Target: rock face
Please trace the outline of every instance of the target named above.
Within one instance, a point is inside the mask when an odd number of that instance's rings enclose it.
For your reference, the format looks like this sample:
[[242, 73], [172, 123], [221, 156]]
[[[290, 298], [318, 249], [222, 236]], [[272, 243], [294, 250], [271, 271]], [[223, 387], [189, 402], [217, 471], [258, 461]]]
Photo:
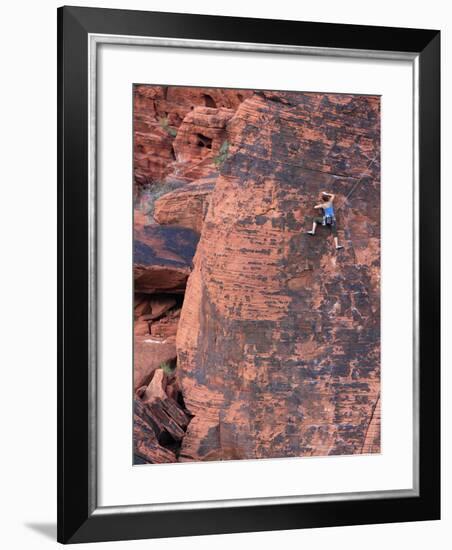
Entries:
[[253, 94], [251, 90], [226, 90], [211, 88], [186, 88], [182, 87], [135, 85], [134, 90], [134, 177], [136, 185], [158, 184], [175, 174], [184, 181], [189, 181], [200, 177], [216, 171], [215, 166], [211, 161], [216, 149], [220, 147], [219, 140], [224, 130], [224, 126], [240, 103]]
[[[134, 182], [139, 195], [146, 189], [146, 209], [136, 210], [134, 227], [135, 337], [135, 422], [134, 427], [135, 463], [373, 453], [380, 452], [380, 101], [376, 96], [207, 89], [141, 85], [134, 88]], [[319, 226], [315, 237], [308, 235], [321, 190], [334, 193], [339, 239], [345, 248], [336, 252], [329, 228]]]
[[164, 363], [175, 362], [176, 358], [176, 348], [174, 340], [152, 336], [148, 334], [140, 335], [134, 334], [134, 390], [136, 390], [144, 385], [148, 384], [152, 377], [154, 372]]
[[193, 230], [179, 227], [163, 227], [150, 225], [144, 228], [134, 239], [134, 274], [135, 292], [152, 294], [157, 293], [184, 293], [187, 279], [191, 270], [192, 260], [198, 241], [199, 237]]
[[[182, 441], [180, 460], [243, 458], [351, 454], [379, 451], [379, 425], [375, 413], [380, 387], [379, 219], [380, 215], [379, 174], [379, 97], [263, 92], [245, 100], [227, 126], [227, 138], [232, 147], [213, 191], [186, 291], [177, 335], [178, 373], [187, 410], [194, 416]], [[344, 249], [336, 253], [328, 229], [320, 227], [315, 238], [307, 234], [321, 190], [335, 193], [339, 232]]]
[[[218, 172], [217, 158], [224, 142], [227, 124], [242, 101], [252, 96], [252, 91], [183, 88], [160, 86], [134, 86], [134, 183], [137, 202], [134, 214], [134, 285], [135, 293], [134, 338], [134, 376], [135, 406], [134, 425], [135, 463], [173, 462], [178, 460], [178, 451], [190, 417], [184, 408], [183, 399], [176, 376], [165, 377], [165, 386], [161, 391], [168, 397], [147, 402], [146, 397], [162, 376], [162, 367], [172, 368], [176, 366], [176, 336], [181, 310], [182, 300], [209, 200]], [[141, 390], [152, 385], [148, 392]]]
[[154, 218], [157, 223], [165, 225], [172, 224], [188, 228], [190, 228], [200, 234], [209, 203], [211, 194], [215, 186], [216, 178], [204, 178], [206, 179], [196, 180], [177, 190], [165, 194], [155, 202]]
[[147, 463], [176, 462], [175, 450], [179, 442], [184, 436], [190, 418], [183, 410], [176, 400], [169, 396], [166, 391], [168, 383], [166, 375], [159, 369], [154, 375], [153, 379], [144, 390], [141, 399], [137, 394], [134, 404], [134, 438], [135, 456]]
[[156, 432], [153, 428], [154, 423], [150, 416], [148, 410], [138, 397], [134, 403], [134, 426], [133, 430], [135, 463], [170, 463], [176, 461], [176, 455], [172, 450], [161, 445], [157, 437]]

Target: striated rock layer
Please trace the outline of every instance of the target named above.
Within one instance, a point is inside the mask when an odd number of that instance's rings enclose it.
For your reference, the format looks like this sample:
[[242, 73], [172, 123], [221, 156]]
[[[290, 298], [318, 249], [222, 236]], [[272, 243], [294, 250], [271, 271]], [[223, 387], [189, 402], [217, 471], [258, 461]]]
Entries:
[[[182, 440], [178, 460], [195, 460], [348, 454], [379, 452], [380, 330], [380, 274], [379, 97], [305, 93], [257, 92], [243, 101], [224, 127], [229, 150], [209, 202], [185, 295], [177, 335], [178, 377], [187, 411], [193, 417]], [[344, 249], [336, 253], [328, 228], [319, 227], [316, 237], [307, 235], [321, 190], [335, 193], [339, 233]], [[166, 211], [174, 212], [174, 199]]]

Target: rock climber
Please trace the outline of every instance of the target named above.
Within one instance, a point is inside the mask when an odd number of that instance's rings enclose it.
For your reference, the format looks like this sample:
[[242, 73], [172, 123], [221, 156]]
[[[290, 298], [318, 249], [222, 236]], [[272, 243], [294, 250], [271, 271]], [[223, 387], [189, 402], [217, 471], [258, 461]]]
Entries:
[[307, 233], [313, 236], [315, 235], [316, 228], [318, 224], [329, 227], [334, 237], [335, 250], [343, 249], [343, 246], [338, 244], [338, 238], [337, 234], [336, 221], [333, 204], [336, 195], [330, 193], [322, 192], [321, 195], [321, 203], [314, 206], [315, 209], [319, 209], [323, 210], [323, 216], [314, 217], [313, 220], [312, 230], [308, 231]]

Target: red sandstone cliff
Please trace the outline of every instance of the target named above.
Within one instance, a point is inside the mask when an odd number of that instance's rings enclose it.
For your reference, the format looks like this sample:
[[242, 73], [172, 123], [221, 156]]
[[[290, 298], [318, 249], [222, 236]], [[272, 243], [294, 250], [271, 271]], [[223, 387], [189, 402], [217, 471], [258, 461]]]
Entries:
[[[169, 441], [174, 460], [207, 460], [379, 452], [380, 425], [379, 294], [380, 197], [379, 192], [379, 97], [299, 93], [214, 91], [144, 87], [136, 89], [136, 183], [143, 177], [178, 179], [184, 184], [156, 200], [153, 217], [160, 225], [140, 229], [136, 235], [135, 278], [136, 289], [150, 296], [157, 293], [183, 293], [183, 303], [168, 309], [179, 322], [168, 332], [177, 336], [177, 364], [170, 393], [183, 415], [173, 412], [181, 423], [170, 438], [159, 438], [167, 451]], [[336, 253], [328, 230], [320, 227], [315, 238], [307, 235], [320, 190], [335, 192], [339, 233], [344, 249]], [[143, 441], [151, 441], [143, 428], [143, 414], [150, 421], [149, 412], [141, 414], [137, 413], [136, 453], [145, 461], [173, 460], [153, 442], [154, 454], [143, 455]], [[164, 112], [176, 133], [145, 150], [139, 147], [156, 129], [156, 113]], [[158, 366], [148, 358], [144, 381], [150, 385]], [[224, 142], [228, 144], [227, 154], [217, 160]], [[170, 270], [162, 278], [155, 270], [163, 267]], [[183, 232], [177, 236], [162, 237], [169, 231]], [[137, 316], [142, 327], [147, 320]]]
[[160, 183], [168, 177], [189, 181], [218, 172], [212, 159], [220, 147], [225, 125], [238, 106], [246, 97], [250, 97], [253, 92], [246, 90], [226, 90], [211, 88], [188, 88], [182, 87], [135, 85], [134, 90], [134, 178], [137, 185]]

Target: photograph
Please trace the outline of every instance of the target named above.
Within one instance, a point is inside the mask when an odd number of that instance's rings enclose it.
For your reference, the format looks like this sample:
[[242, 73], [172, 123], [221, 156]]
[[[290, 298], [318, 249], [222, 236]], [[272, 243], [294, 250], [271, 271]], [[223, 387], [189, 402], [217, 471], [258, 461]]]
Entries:
[[[2, 406], [2, 548], [9, 550], [50, 550], [67, 545], [100, 543], [99, 550], [220, 550], [306, 550], [442, 550], [452, 546], [452, 484], [445, 471], [452, 455], [451, 336], [452, 292], [444, 292], [448, 272], [452, 271], [452, 245], [442, 235], [452, 197], [452, 167], [440, 153], [452, 150], [451, 115], [452, 71], [445, 54], [451, 44], [452, 12], [444, 1], [406, 4], [383, 0], [371, 8], [358, 0], [307, 2], [220, 1], [83, 0], [75, 5], [27, 0], [5, 4], [2, 14], [2, 215]], [[30, 331], [23, 318], [26, 311], [38, 314]]]
[[380, 156], [381, 96], [330, 92], [193, 87], [134, 82], [131, 91], [133, 103], [133, 253], [133, 443], [133, 465], [189, 462], [381, 454], [380, 357], [380, 229]]

